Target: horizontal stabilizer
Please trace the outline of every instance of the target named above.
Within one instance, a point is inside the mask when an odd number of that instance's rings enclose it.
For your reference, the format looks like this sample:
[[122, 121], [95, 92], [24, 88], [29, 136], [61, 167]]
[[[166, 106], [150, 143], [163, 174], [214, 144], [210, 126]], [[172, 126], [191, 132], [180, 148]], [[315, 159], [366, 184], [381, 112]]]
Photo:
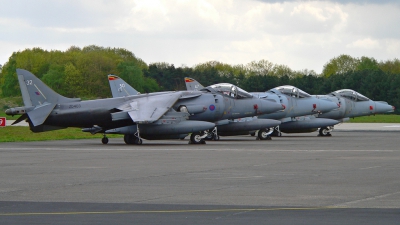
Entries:
[[20, 122], [28, 118], [27, 115], [28, 114], [24, 114], [22, 115], [16, 120], [10, 125], [13, 125], [18, 124]]
[[27, 113], [30, 120], [33, 126], [37, 126], [42, 125], [48, 116], [54, 108], [56, 105], [55, 103], [51, 103], [51, 104], [42, 105], [32, 110]]

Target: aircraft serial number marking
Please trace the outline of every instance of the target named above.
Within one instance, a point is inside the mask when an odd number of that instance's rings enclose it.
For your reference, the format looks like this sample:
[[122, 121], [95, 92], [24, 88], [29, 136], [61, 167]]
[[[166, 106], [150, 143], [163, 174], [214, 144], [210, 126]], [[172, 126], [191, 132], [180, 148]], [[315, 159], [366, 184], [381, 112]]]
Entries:
[[75, 108], [81, 108], [81, 105], [79, 104], [75, 104], [73, 105], [69, 105], [69, 107], [70, 109]]

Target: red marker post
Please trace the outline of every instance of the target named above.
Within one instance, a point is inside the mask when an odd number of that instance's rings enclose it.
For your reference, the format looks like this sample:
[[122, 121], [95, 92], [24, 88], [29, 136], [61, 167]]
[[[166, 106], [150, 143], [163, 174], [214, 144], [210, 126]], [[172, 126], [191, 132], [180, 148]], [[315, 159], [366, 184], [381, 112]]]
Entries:
[[4, 117], [0, 117], [0, 127], [5, 127], [6, 125], [6, 118]]

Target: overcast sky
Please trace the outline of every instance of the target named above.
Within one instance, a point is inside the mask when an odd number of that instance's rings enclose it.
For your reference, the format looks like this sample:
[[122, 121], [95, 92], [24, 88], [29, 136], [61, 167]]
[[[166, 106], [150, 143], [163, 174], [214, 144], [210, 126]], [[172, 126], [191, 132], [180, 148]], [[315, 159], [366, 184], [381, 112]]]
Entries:
[[191, 66], [213, 60], [234, 65], [247, 63], [264, 59], [277, 64], [284, 64], [295, 70], [309, 69], [321, 73], [324, 64], [334, 57], [345, 54], [355, 57], [367, 56], [373, 57], [379, 61], [400, 58], [400, 2], [393, 0], [345, 0], [315, 1], [237, 0], [86, 0], [0, 0], [0, 64], [6, 63], [13, 52], [35, 47], [50, 50], [55, 49], [65, 51], [72, 45], [82, 47], [89, 45], [124, 48], [132, 52], [147, 63], [164, 62], [173, 64], [177, 67], [184, 65]]

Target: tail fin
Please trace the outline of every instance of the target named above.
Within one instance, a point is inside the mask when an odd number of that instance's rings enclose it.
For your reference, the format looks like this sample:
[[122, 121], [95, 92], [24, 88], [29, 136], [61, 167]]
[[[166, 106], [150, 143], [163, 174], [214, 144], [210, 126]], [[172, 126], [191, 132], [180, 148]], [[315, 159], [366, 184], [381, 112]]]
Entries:
[[55, 104], [71, 102], [75, 101], [79, 101], [81, 99], [74, 99], [65, 97], [57, 93], [45, 84], [39, 79], [29, 71], [21, 69], [17, 69], [17, 73], [22, 94], [23, 99], [25, 106], [39, 106], [48, 103], [55, 103]]
[[185, 81], [186, 87], [188, 91], [197, 91], [204, 88], [204, 86], [202, 86], [199, 82], [192, 78], [186, 77], [185, 76]]
[[109, 82], [112, 94], [112, 95], [114, 98], [119, 97], [123, 97], [131, 95], [136, 95], [140, 93], [137, 91], [127, 83], [121, 78], [115, 75], [111, 75], [111, 73], [108, 77]]
[[44, 122], [48, 116], [57, 104], [71, 102], [75, 101], [79, 101], [81, 99], [75, 99], [67, 98], [57, 93], [45, 84], [39, 79], [29, 71], [21, 69], [16, 69], [17, 73], [21, 91], [25, 107], [27, 111], [28, 116], [33, 125], [34, 126], [38, 126], [44, 123]]

